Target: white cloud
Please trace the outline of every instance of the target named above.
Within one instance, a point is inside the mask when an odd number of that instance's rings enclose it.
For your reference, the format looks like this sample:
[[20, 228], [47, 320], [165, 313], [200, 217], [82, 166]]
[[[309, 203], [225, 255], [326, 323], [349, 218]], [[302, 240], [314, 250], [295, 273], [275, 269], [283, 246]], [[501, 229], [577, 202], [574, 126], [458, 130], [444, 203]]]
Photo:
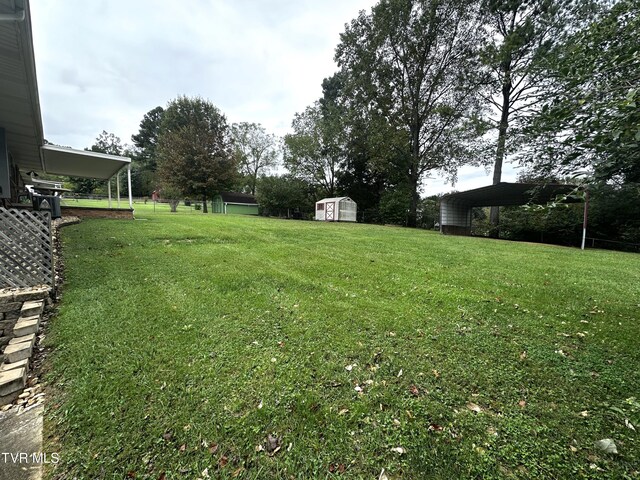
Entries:
[[321, 80], [337, 70], [332, 58], [345, 24], [356, 17], [359, 10], [370, 8], [376, 0], [275, 0], [264, 2], [246, 0], [173, 2], [144, 0], [123, 1], [42, 0], [31, 4], [34, 43], [45, 134], [50, 141], [79, 148], [90, 146], [102, 129], [115, 133], [125, 142], [135, 133], [144, 114], [158, 105], [164, 105], [179, 94], [198, 95], [209, 99], [223, 111], [231, 122], [244, 121], [260, 122], [270, 131], [279, 134], [287, 133], [294, 114], [321, 96]]

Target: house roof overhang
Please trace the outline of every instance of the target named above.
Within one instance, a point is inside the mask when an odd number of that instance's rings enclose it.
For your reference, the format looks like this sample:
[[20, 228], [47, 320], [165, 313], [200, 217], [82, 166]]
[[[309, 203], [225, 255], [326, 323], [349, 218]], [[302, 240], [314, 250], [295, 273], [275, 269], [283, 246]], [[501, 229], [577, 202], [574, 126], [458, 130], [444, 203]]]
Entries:
[[123, 157], [82, 150], [76, 150], [68, 148], [49, 145], [45, 145], [40, 148], [44, 166], [44, 171], [51, 174], [100, 179], [105, 180], [109, 179], [131, 163], [131, 159], [127, 157]]
[[0, 128], [4, 128], [7, 146], [14, 163], [23, 172], [43, 172], [51, 174], [102, 179], [109, 179], [131, 162], [129, 158], [45, 145], [38, 91], [30, 12], [28, 0], [0, 0]]
[[[491, 206], [505, 206], [524, 205], [529, 203], [540, 204], [548, 203], [559, 195], [567, 195], [579, 188], [575, 185], [557, 184], [510, 183], [502, 182], [498, 184], [465, 191], [448, 194], [442, 197], [442, 202], [470, 207]], [[572, 198], [564, 199], [565, 202], [572, 201]]]
[[0, 0], [0, 127], [5, 129], [7, 146], [15, 163], [24, 171], [35, 170], [40, 171], [44, 169], [39, 147], [44, 143], [43, 131], [38, 92], [32, 36], [32, 31], [28, 0]]

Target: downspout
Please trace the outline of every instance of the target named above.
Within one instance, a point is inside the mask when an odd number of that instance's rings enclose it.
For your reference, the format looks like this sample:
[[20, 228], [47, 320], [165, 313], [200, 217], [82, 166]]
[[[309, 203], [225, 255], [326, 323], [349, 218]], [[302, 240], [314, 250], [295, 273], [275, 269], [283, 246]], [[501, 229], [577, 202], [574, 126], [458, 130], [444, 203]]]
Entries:
[[25, 21], [26, 16], [24, 8], [23, 10], [17, 10], [16, 12], [12, 13], [8, 13], [0, 14], [0, 21], [5, 21], [10, 22], [12, 21], [21, 22]]

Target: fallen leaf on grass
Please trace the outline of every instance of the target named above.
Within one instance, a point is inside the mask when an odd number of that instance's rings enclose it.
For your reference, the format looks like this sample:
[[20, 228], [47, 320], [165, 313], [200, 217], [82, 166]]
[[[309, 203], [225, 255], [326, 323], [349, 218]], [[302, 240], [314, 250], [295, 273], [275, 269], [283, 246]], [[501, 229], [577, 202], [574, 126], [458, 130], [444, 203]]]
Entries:
[[221, 456], [218, 462], [218, 466], [221, 468], [224, 468], [228, 463], [228, 457], [223, 455], [224, 456]]
[[219, 445], [216, 443], [211, 443], [209, 446], [209, 450], [210, 454], [214, 454], [218, 451]]
[[208, 467], [201, 472], [201, 477], [203, 480], [205, 479], [209, 479], [211, 478], [209, 472]]
[[182, 444], [179, 448], [179, 452], [182, 453], [185, 451], [186, 451], [186, 444]]
[[526, 405], [526, 401], [524, 400], [520, 400], [518, 403], [518, 404], [520, 408], [524, 408]]
[[338, 413], [338, 415], [342, 416], [343, 415], [344, 415], [349, 412], [349, 410], [345, 408], [346, 409], [341, 409]]
[[395, 448], [391, 448], [391, 451], [395, 452], [401, 455], [407, 452], [406, 451], [403, 447], [393, 447]]
[[235, 478], [237, 477], [244, 471], [244, 467], [240, 467], [234, 471], [231, 476], [233, 477], [231, 478]]
[[162, 436], [163, 439], [167, 441], [171, 441], [173, 437], [173, 434], [170, 432], [165, 432]]
[[437, 424], [435, 424], [433, 423], [429, 425], [428, 430], [436, 432], [441, 432], [443, 431], [443, 427]]
[[630, 419], [625, 419], [625, 421], [624, 422], [626, 427], [634, 431], [634, 432], [636, 431], [635, 426], [628, 420]]
[[136, 472], [132, 471], [128, 471], [130, 472], [127, 472], [126, 477], [127, 478], [135, 479], [136, 477]]
[[470, 402], [465, 406], [472, 411], [478, 413], [480, 413], [484, 410], [480, 406], [474, 403]]
[[614, 441], [611, 439], [603, 439], [596, 442], [595, 442], [594, 446], [598, 449], [606, 453], [612, 453], [617, 454], [617, 448]]
[[432, 372], [435, 378], [439, 378], [440, 377], [440, 373], [437, 371], [439, 370], [433, 369]]
[[520, 360], [525, 360], [527, 357], [527, 353], [528, 352], [524, 351], [520, 354], [520, 357], [519, 355]]
[[400, 369], [397, 375], [398, 378], [402, 376], [403, 374], [403, 369]]
[[419, 390], [416, 385], [411, 385], [409, 389], [410, 393], [414, 396], [419, 396]]
[[389, 480], [388, 476], [385, 473], [385, 469], [383, 468], [378, 478], [378, 480]]
[[165, 472], [161, 472], [157, 479], [158, 480], [166, 480], [166, 474]]
[[584, 417], [585, 417], [585, 418], [589, 416], [589, 414], [588, 410], [584, 410], [584, 411], [579, 412], [579, 416]]

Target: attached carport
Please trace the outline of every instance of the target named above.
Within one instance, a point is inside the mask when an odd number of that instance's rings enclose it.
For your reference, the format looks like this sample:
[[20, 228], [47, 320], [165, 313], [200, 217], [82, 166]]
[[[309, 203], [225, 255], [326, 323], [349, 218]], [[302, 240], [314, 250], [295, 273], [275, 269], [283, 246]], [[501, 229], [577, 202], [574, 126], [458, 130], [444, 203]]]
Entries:
[[474, 207], [509, 206], [532, 204], [546, 204], [560, 195], [567, 195], [576, 190], [576, 185], [555, 184], [507, 183], [503, 182], [498, 184], [466, 191], [449, 194], [442, 197], [440, 203], [440, 230], [442, 234], [463, 235], [471, 235], [472, 229], [472, 211]]

